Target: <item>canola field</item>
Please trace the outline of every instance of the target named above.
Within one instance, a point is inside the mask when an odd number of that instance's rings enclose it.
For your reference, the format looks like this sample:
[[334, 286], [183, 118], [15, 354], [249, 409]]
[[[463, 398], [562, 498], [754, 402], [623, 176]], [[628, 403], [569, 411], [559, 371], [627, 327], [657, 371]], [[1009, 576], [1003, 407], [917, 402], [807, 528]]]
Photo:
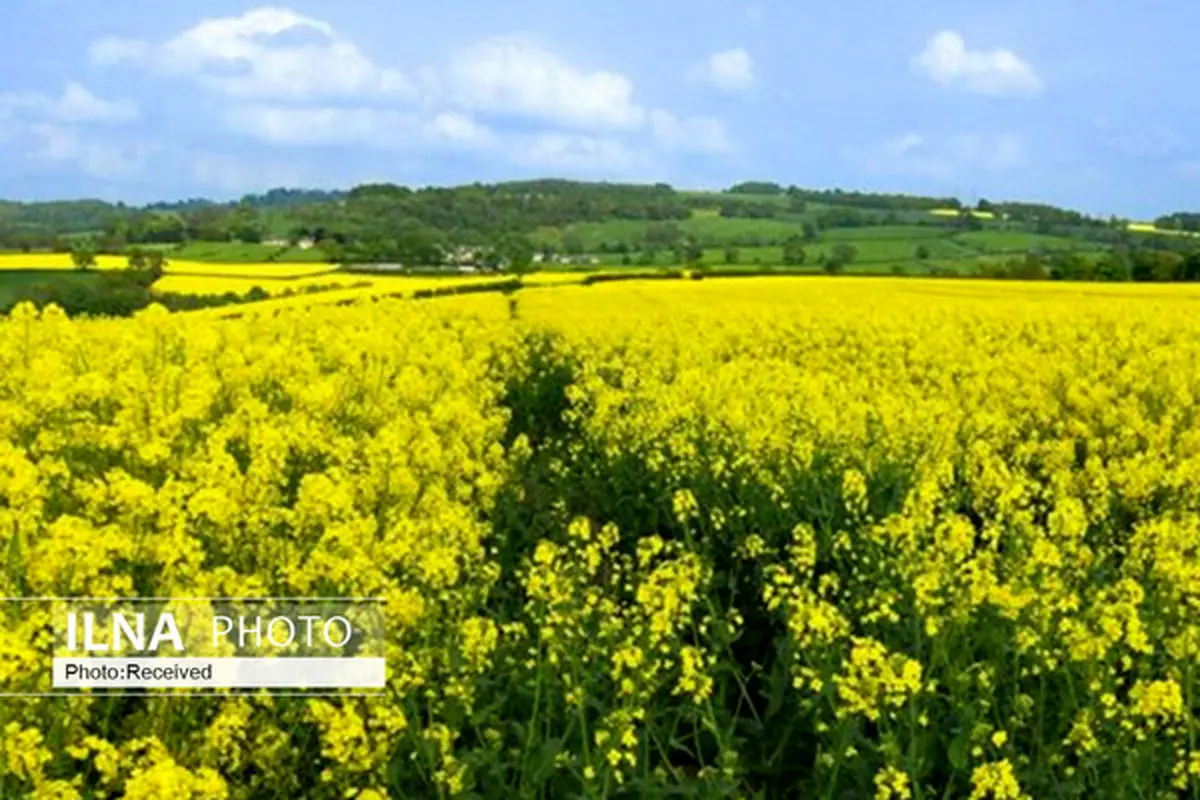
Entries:
[[[347, 307], [314, 305], [238, 319], [149, 309], [126, 321], [74, 321], [22, 307], [0, 324], [0, 596], [385, 596], [390, 680], [385, 698], [5, 697], [0, 705], [0, 796], [161, 798], [608, 797], [1142, 798], [1184, 796], [1200, 791], [1200, 557], [1200, 291], [1184, 286], [1118, 286], [831, 278], [759, 278], [615, 283], [425, 300], [366, 299]], [[46, 691], [37, 619], [10, 612], [0, 621], [0, 692]]]

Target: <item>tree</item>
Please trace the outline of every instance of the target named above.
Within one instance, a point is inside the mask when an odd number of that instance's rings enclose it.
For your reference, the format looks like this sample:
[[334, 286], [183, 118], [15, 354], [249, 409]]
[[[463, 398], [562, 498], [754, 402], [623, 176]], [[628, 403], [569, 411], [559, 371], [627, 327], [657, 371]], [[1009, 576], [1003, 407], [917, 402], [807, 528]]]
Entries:
[[134, 246], [128, 250], [127, 257], [128, 267], [131, 269], [144, 269], [146, 266], [146, 252], [143, 248]]
[[1084, 280], [1093, 280], [1095, 273], [1094, 266], [1090, 261], [1081, 255], [1072, 251], [1060, 250], [1051, 253], [1049, 258], [1050, 266], [1049, 275], [1051, 279], [1075, 281]]
[[704, 250], [695, 238], [689, 237], [679, 243], [676, 249], [677, 256], [677, 261], [681, 263], [685, 263], [694, 268], [698, 266], [703, 261], [704, 255]]
[[659, 248], [666, 249], [675, 248], [684, 236], [678, 225], [672, 222], [650, 224], [646, 229], [644, 235], [644, 243], [649, 248]]
[[915, 248], [914, 253], [915, 258], [919, 260], [927, 260], [931, 257], [931, 252], [928, 246], [923, 244], [920, 244]]
[[955, 219], [955, 226], [966, 231], [978, 231], [983, 229], [983, 224], [970, 209], [963, 208]]
[[1182, 271], [1181, 279], [1188, 281], [1200, 281], [1200, 250], [1190, 252], [1186, 257]]
[[1096, 276], [1099, 280], [1112, 282], [1127, 281], [1132, 280], [1132, 265], [1127, 251], [1123, 248], [1116, 248], [1103, 256], [1097, 265]]
[[783, 188], [778, 183], [763, 181], [746, 181], [733, 186], [726, 191], [732, 194], [773, 195], [778, 195], [783, 192]]
[[725, 264], [733, 265], [738, 264], [740, 260], [740, 255], [739, 251], [736, 247], [730, 246], [725, 248], [724, 255]]
[[1041, 280], [1046, 278], [1045, 258], [1040, 254], [1032, 251], [1025, 254], [1024, 260], [1014, 263], [1010, 269], [1010, 276], [1015, 279], [1026, 280]]
[[1177, 253], [1151, 250], [1139, 250], [1133, 254], [1132, 275], [1134, 281], [1159, 282], [1164, 282], [1181, 279], [1185, 270], [1185, 260], [1183, 256]]
[[80, 270], [86, 270], [96, 265], [95, 251], [89, 241], [86, 243], [78, 243], [71, 248], [70, 255], [75, 267]]
[[563, 233], [561, 240], [561, 245], [564, 253], [573, 256], [582, 255], [585, 250], [585, 243], [582, 235], [573, 230], [569, 230]]
[[535, 248], [533, 244], [528, 237], [517, 234], [508, 234], [498, 241], [495, 249], [509, 272], [519, 277], [523, 276], [531, 270]]
[[790, 266], [801, 266], [806, 262], [805, 239], [799, 235], [793, 235], [784, 241], [782, 259], [784, 264]]
[[150, 250], [145, 254], [144, 263], [144, 267], [152, 275], [154, 280], [157, 280], [165, 274], [166, 260], [165, 256], [161, 250]]
[[186, 240], [187, 226], [179, 214], [171, 212], [150, 212], [142, 217], [131, 233], [131, 238], [137, 241], [149, 243], [181, 243]]
[[857, 249], [852, 245], [844, 243], [840, 243], [834, 246], [828, 258], [826, 259], [825, 270], [831, 273], [840, 273], [857, 258]]
[[805, 221], [803, 224], [803, 240], [809, 242], [816, 242], [819, 238], [819, 232], [817, 226], [811, 221]]

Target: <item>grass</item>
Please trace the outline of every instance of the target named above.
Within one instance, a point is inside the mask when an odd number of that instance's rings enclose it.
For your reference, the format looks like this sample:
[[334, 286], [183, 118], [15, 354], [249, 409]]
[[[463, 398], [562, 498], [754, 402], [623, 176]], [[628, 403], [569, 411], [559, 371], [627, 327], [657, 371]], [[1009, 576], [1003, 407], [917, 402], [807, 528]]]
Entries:
[[194, 242], [168, 252], [168, 258], [189, 261], [203, 261], [233, 263], [258, 263], [271, 261], [312, 263], [326, 261], [325, 252], [317, 248], [304, 249], [272, 245], [229, 242]]
[[75, 283], [84, 284], [96, 280], [97, 274], [93, 272], [66, 272], [58, 270], [42, 270], [40, 271], [0, 271], [0, 306], [5, 306], [14, 300], [21, 291], [35, 285], [50, 283]]
[[1034, 249], [1096, 249], [1095, 245], [1084, 241], [1067, 237], [1016, 231], [992, 230], [959, 233], [953, 238], [981, 252], [1024, 252]]
[[921, 240], [941, 238], [946, 238], [951, 234], [946, 227], [927, 225], [887, 225], [885, 226], [871, 226], [848, 228], [834, 228], [823, 232], [822, 239], [828, 241], [890, 239]]

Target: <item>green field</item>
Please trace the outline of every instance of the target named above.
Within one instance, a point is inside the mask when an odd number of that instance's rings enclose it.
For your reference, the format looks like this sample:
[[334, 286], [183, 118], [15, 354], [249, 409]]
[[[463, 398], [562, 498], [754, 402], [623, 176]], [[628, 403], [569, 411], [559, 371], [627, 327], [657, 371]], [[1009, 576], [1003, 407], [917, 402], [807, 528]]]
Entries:
[[984, 230], [957, 234], [954, 238], [982, 252], [1022, 252], [1041, 249], [1049, 250], [1058, 249], [1095, 249], [1090, 243], [1072, 238], [1017, 231], [993, 230]]
[[183, 247], [168, 251], [167, 257], [181, 260], [206, 261], [221, 263], [260, 263], [274, 261], [289, 263], [310, 263], [326, 261], [327, 257], [324, 251], [317, 248], [305, 249], [284, 247], [273, 245], [230, 242], [201, 242], [191, 242]]
[[22, 290], [35, 285], [52, 283], [61, 284], [74, 283], [83, 284], [92, 282], [98, 279], [100, 273], [92, 272], [57, 271], [34, 271], [0, 271], [0, 307], [7, 306], [18, 294]]

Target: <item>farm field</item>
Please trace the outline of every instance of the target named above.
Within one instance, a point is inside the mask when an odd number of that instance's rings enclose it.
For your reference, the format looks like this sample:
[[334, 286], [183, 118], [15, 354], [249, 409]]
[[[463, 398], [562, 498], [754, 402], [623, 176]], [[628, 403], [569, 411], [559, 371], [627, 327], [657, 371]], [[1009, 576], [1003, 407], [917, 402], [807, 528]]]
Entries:
[[482, 285], [501, 283], [510, 279], [506, 276], [479, 277], [475, 276], [379, 276], [360, 273], [337, 272], [293, 279], [275, 279], [247, 276], [200, 276], [168, 275], [155, 282], [153, 289], [157, 292], [200, 295], [233, 293], [244, 294], [257, 286], [271, 296], [313, 293], [308, 301], [297, 298], [296, 302], [325, 302], [356, 297], [397, 296], [410, 296], [417, 291], [455, 286]]
[[1056, 249], [1067, 249], [1086, 250], [1097, 249], [1093, 245], [1066, 237], [1016, 231], [991, 230], [960, 233], [954, 237], [957, 241], [992, 252], [1021, 252], [1037, 249], [1051, 250]]
[[167, 251], [168, 258], [189, 261], [210, 261], [240, 263], [254, 263], [272, 260], [285, 263], [318, 263], [327, 262], [327, 255], [318, 248], [305, 249], [263, 244], [197, 241], [189, 243], [178, 249], [173, 248]]
[[[0, 323], [0, 596], [382, 596], [387, 599], [389, 686], [384, 698], [9, 697], [0, 707], [0, 795], [161, 797], [162, 786], [197, 797], [840, 797], [1151, 797], [1200, 792], [1196, 691], [1200, 436], [1200, 327], [1195, 286], [777, 277], [548, 285], [526, 290], [419, 301], [361, 296], [347, 307], [284, 298], [238, 307], [272, 312], [224, 319], [219, 308], [171, 315], [154, 307], [125, 320], [73, 320], [20, 307]], [[35, 638], [47, 621], [9, 613], [0, 617], [0, 692], [47, 691]]]
[[1189, 237], [1200, 236], [1200, 233], [1193, 231], [1176, 230], [1160, 228], [1156, 227], [1153, 223], [1142, 223], [1132, 222], [1127, 225], [1129, 231], [1139, 233], [1146, 233], [1173, 236], [1180, 236]]
[[[69, 253], [0, 253], [0, 271], [35, 271], [58, 270], [76, 270]], [[96, 258], [96, 268], [104, 270], [127, 268], [128, 260], [125, 256], [99, 255]]]
[[0, 306], [5, 306], [10, 302], [23, 290], [33, 286], [50, 282], [81, 284], [89, 283], [95, 279], [95, 274], [67, 273], [56, 270], [28, 271], [8, 271], [0, 270]]

